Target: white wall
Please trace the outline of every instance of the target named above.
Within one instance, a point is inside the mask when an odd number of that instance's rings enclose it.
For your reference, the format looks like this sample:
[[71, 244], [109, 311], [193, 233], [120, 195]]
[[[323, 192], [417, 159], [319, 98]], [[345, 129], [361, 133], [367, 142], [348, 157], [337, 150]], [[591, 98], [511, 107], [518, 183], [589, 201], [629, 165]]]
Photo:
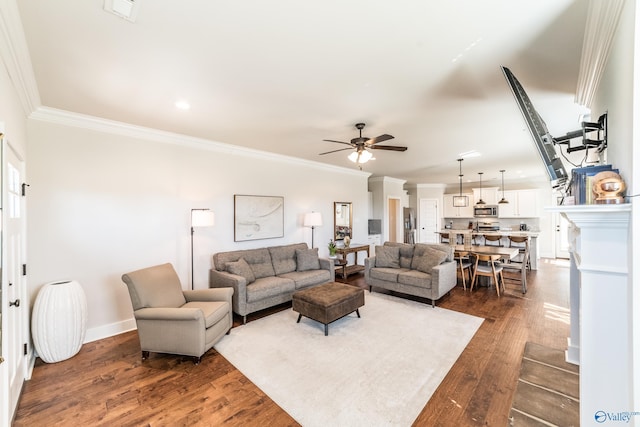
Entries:
[[[214, 228], [197, 228], [194, 237], [195, 271], [195, 288], [207, 288], [212, 254], [220, 251], [276, 245], [302, 241], [311, 246], [311, 229], [301, 226], [305, 212], [322, 212], [324, 225], [315, 229], [315, 245], [325, 257], [328, 253], [327, 244], [333, 233], [333, 201], [352, 201], [354, 213], [354, 240], [367, 241], [367, 174], [238, 148], [218, 147], [222, 144], [165, 143], [36, 120], [29, 120], [29, 239], [29, 289], [34, 295], [45, 282], [70, 278], [79, 280], [88, 296], [88, 341], [131, 328], [132, 309], [126, 287], [119, 278], [125, 272], [165, 262], [173, 263], [186, 289], [190, 282], [190, 209], [195, 208], [211, 208], [216, 215]], [[284, 238], [234, 243], [233, 210], [233, 194], [284, 196]]]

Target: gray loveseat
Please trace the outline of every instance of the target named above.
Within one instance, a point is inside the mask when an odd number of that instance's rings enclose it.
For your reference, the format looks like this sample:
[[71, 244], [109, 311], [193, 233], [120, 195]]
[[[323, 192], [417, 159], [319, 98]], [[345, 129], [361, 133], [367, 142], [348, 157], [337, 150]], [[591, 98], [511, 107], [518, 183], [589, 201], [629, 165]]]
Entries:
[[213, 257], [214, 268], [210, 270], [210, 288], [230, 287], [234, 289], [232, 302], [233, 312], [242, 316], [245, 324], [247, 314], [293, 300], [292, 296], [295, 291], [335, 280], [335, 269], [333, 260], [319, 258], [317, 249], [308, 249], [306, 242], [281, 246], [216, 253]]
[[383, 288], [389, 290], [430, 299], [435, 308], [435, 302], [455, 287], [457, 282], [456, 267], [452, 247], [448, 245], [436, 244], [408, 244], [389, 242], [385, 242], [383, 246], [376, 246], [376, 255], [365, 259], [365, 281], [371, 291], [373, 287]]

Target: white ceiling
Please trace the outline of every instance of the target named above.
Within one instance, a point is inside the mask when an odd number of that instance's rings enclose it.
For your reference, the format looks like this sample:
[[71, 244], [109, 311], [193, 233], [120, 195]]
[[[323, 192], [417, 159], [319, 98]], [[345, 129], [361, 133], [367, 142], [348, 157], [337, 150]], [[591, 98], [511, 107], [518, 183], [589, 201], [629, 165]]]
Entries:
[[[376, 158], [362, 168], [376, 176], [386, 175], [413, 183], [458, 183], [458, 154], [477, 149], [483, 156], [463, 162], [464, 179], [477, 181], [477, 172], [484, 172], [483, 184], [499, 178], [499, 169], [506, 169], [505, 181], [548, 179], [513, 97], [500, 70], [500, 64], [509, 67], [519, 79], [555, 137], [578, 128], [578, 109], [574, 102], [588, 0], [400, 0], [396, 1], [348, 0], [303, 1], [299, 0], [196, 0], [190, 1], [140, 0], [137, 21], [132, 23], [103, 11], [103, 0], [28, 0], [18, 4], [42, 105], [49, 107], [350, 168], [356, 167], [347, 158], [348, 151], [321, 156], [317, 154], [344, 147], [322, 139], [349, 140], [359, 135], [353, 124], [365, 121], [364, 136], [373, 137], [386, 132], [396, 138], [383, 144], [408, 146], [407, 152], [374, 151]], [[192, 104], [189, 111], [178, 110], [174, 104], [183, 99]]]

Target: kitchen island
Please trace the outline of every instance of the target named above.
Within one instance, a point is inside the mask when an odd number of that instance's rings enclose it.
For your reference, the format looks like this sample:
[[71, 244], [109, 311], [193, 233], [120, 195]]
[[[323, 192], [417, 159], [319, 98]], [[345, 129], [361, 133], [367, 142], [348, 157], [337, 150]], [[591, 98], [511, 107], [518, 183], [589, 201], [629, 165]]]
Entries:
[[471, 235], [476, 244], [484, 244], [484, 235], [500, 236], [502, 245], [508, 248], [509, 244], [508, 236], [524, 236], [529, 237], [530, 254], [531, 270], [537, 270], [538, 254], [538, 244], [537, 239], [540, 233], [535, 231], [498, 230], [484, 231], [477, 231], [470, 229], [442, 229], [437, 233], [446, 233], [453, 234], [457, 237], [453, 239], [452, 243], [458, 242], [457, 236], [460, 236], [460, 242], [462, 242], [465, 235]]

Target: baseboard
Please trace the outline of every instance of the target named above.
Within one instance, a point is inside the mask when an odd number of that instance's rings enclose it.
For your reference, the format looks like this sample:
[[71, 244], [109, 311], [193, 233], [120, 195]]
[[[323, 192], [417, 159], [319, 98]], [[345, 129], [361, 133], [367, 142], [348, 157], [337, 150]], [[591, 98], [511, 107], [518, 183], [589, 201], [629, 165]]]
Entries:
[[116, 335], [136, 329], [135, 319], [132, 318], [130, 319], [94, 328], [88, 329], [86, 333], [84, 343], [92, 342], [98, 340], [112, 336]]

